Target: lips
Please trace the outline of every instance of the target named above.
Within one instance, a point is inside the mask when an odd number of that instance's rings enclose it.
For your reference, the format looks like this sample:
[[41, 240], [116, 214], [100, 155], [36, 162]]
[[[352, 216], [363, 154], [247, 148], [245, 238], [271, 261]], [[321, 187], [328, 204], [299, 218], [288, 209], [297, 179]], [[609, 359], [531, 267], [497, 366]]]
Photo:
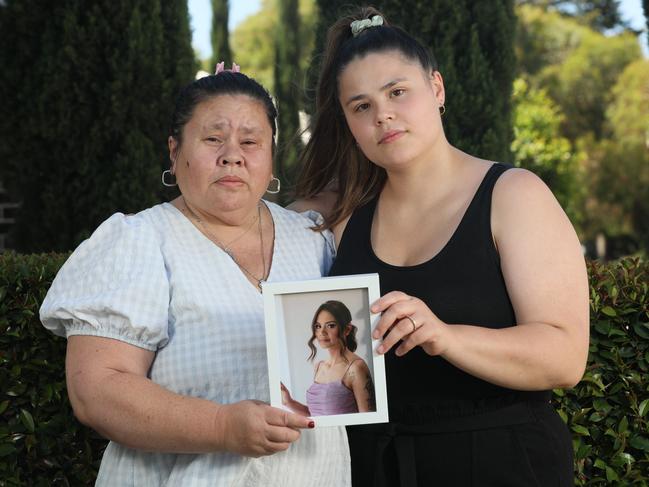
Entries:
[[378, 143], [379, 144], [387, 144], [392, 142], [395, 141], [403, 136], [406, 132], [402, 130], [389, 130], [383, 134]]
[[240, 178], [236, 176], [229, 175], [219, 178], [216, 182], [216, 183], [221, 184], [228, 186], [236, 186], [240, 185], [244, 183], [243, 179]]

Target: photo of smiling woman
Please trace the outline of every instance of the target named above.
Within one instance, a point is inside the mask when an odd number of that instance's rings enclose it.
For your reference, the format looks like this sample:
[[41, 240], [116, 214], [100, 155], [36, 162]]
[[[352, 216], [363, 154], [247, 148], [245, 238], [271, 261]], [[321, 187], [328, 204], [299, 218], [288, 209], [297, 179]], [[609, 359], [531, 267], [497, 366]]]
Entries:
[[282, 403], [295, 412], [309, 416], [319, 416], [376, 411], [373, 380], [366, 362], [353, 352], [357, 349], [356, 335], [357, 327], [352, 324], [351, 314], [346, 305], [339, 301], [329, 300], [319, 306], [312, 319], [311, 328], [312, 334], [307, 344], [310, 350], [309, 361], [313, 361], [318, 351], [314, 345], [317, 341], [319, 348], [329, 353], [328, 359], [318, 361], [314, 366], [313, 382], [306, 392], [306, 405], [294, 400], [286, 387], [282, 384]]

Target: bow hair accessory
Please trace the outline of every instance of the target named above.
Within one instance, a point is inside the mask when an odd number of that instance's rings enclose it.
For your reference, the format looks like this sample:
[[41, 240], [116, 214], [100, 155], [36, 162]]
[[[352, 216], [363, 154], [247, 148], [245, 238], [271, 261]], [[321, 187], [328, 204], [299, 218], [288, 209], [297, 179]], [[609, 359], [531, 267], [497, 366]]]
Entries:
[[228, 71], [236, 73], [240, 73], [240, 66], [233, 62], [232, 64], [232, 68], [230, 69], [225, 69], [224, 66], [224, 62], [218, 62], [216, 66], [215, 75], [220, 73], [223, 72]]
[[353, 21], [350, 25], [353, 37], [357, 36], [364, 30], [371, 27], [381, 26], [384, 22], [382, 17], [380, 15], [376, 15], [369, 19], [357, 20]]

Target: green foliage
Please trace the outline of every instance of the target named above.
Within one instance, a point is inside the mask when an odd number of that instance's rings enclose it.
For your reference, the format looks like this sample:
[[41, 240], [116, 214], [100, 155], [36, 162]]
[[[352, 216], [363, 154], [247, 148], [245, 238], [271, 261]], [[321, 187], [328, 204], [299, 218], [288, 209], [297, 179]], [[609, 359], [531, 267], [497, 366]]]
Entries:
[[106, 441], [75, 420], [69, 404], [65, 382], [65, 360], [66, 339], [54, 336], [42, 327], [38, 318], [39, 307], [55, 274], [68, 256], [59, 254], [26, 255], [3, 253], [0, 257], [0, 392], [0, 487], [24, 485], [45, 487], [55, 485], [74, 486], [93, 485]]
[[[24, 255], [0, 253], [0, 421], [0, 487], [29, 484], [35, 486], [66, 485], [75, 486], [92, 485], [106, 441], [75, 421], [68, 403], [64, 374], [65, 340], [46, 331], [39, 322], [38, 309], [52, 280], [67, 255]], [[591, 310], [591, 343], [587, 370], [583, 380], [573, 390], [555, 390], [554, 402], [573, 434], [575, 453], [575, 477], [577, 485], [646, 485], [649, 480], [649, 332], [649, 262], [627, 259], [613, 264], [589, 263]]]
[[590, 282], [591, 326], [590, 349], [587, 370], [581, 382], [573, 389], [555, 392], [555, 404], [572, 432], [575, 453], [576, 485], [648, 485], [649, 478], [649, 263], [634, 259], [625, 259], [618, 263], [607, 265], [591, 261], [588, 266]]
[[[0, 177], [13, 198], [23, 203], [12, 233], [14, 247], [23, 251], [66, 250], [73, 248], [110, 214], [116, 211], [133, 212], [157, 203], [161, 167], [169, 165], [165, 142], [175, 86], [181, 77], [169, 80], [171, 64], [180, 63], [172, 70], [179, 74], [187, 62], [178, 58], [164, 59], [180, 53], [166, 45], [180, 40], [173, 33], [173, 23], [163, 21], [164, 11], [176, 11], [169, 1], [162, 10], [160, 0], [143, 0], [139, 2], [100, 0], [88, 4], [79, 0], [66, 0], [54, 3], [41, 0], [7, 0], [0, 10], [0, 28], [4, 34], [0, 50], [0, 88], [4, 96], [0, 108], [0, 157], [3, 161]], [[185, 41], [189, 47], [189, 36], [185, 35]]]
[[525, 168], [534, 172], [548, 185], [574, 225], [581, 220], [581, 192], [579, 164], [579, 155], [574, 153], [570, 141], [560, 135], [560, 126], [563, 120], [563, 115], [544, 90], [531, 88], [524, 79], [520, 78], [514, 82], [513, 104], [514, 136], [511, 148], [516, 166]]
[[594, 211], [590, 219], [590, 225], [594, 230], [605, 231], [610, 235], [623, 234], [633, 234], [642, 248], [649, 249], [649, 153], [647, 149], [649, 145], [649, 61], [642, 59], [628, 65], [611, 91], [612, 100], [606, 113], [607, 120], [606, 131], [609, 137], [599, 142], [591, 141], [589, 149], [591, 169], [589, 173], [589, 185], [596, 200], [592, 205], [607, 211]]
[[[279, 24], [279, 0], [262, 0], [259, 12], [248, 17], [236, 27], [231, 36], [232, 48], [235, 58], [245, 72], [251, 75], [273, 93], [275, 93], [274, 70], [276, 29], [288, 28]], [[312, 0], [299, 0], [298, 4], [299, 20], [299, 35], [298, 39], [300, 55], [299, 54], [299, 73], [305, 73], [310, 63], [314, 40], [315, 10]], [[300, 78], [292, 80], [294, 84], [302, 89], [304, 85]]]
[[641, 57], [640, 49], [635, 35], [628, 33], [607, 37], [597, 33], [592, 33], [583, 37], [579, 46], [560, 64], [548, 66], [540, 74], [541, 84], [547, 87], [552, 97], [561, 105], [566, 116], [563, 133], [573, 140], [590, 132], [599, 140], [603, 134], [606, 110], [612, 99], [611, 89], [626, 66]]
[[[284, 182], [287, 189], [294, 182], [296, 165], [301, 147], [301, 141], [299, 137], [299, 111], [301, 107], [301, 87], [296, 81], [301, 79], [300, 66], [300, 48], [298, 0], [279, 0], [279, 21], [275, 28], [275, 44], [274, 88], [278, 109], [278, 153], [276, 159], [276, 175]], [[283, 203], [287, 203], [287, 198], [283, 198]]]
[[558, 12], [563, 16], [572, 18], [580, 23], [600, 32], [619, 27], [627, 27], [627, 23], [621, 18], [619, 7], [620, 0], [517, 0], [517, 3], [523, 5], [533, 5], [538, 6]]
[[229, 0], [212, 0], [212, 20], [211, 33], [212, 55], [211, 64], [209, 72], [214, 73], [217, 63], [223, 61], [229, 70], [233, 59], [230, 47], [229, 40], [228, 22], [229, 16]]
[[590, 34], [591, 30], [579, 24], [572, 19], [566, 18], [555, 11], [548, 11], [529, 5], [521, 5], [515, 9], [518, 20], [516, 36], [516, 54], [519, 73], [532, 77], [536, 75], [545, 67], [551, 65], [561, 65], [574, 51], [581, 43], [584, 37]]

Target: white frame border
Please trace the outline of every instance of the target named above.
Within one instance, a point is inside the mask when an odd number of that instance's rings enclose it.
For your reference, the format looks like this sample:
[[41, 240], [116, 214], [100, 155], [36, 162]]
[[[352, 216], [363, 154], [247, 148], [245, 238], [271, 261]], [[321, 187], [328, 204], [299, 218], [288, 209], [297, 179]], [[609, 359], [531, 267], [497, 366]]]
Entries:
[[[326, 277], [318, 279], [286, 282], [272, 282], [262, 283], [262, 292], [263, 296], [269, 385], [271, 406], [285, 409], [282, 403], [280, 385], [280, 372], [278, 338], [276, 319], [277, 315], [277, 295], [365, 288], [368, 293], [368, 307], [380, 297], [379, 274], [363, 274], [346, 276]], [[317, 427], [377, 423], [388, 422], [388, 411], [384, 356], [377, 353], [376, 349], [382, 341], [371, 338], [372, 351], [373, 379], [374, 383], [376, 404], [376, 411], [312, 417]], [[373, 331], [378, 322], [381, 314], [375, 314], [370, 311], [370, 326]]]

